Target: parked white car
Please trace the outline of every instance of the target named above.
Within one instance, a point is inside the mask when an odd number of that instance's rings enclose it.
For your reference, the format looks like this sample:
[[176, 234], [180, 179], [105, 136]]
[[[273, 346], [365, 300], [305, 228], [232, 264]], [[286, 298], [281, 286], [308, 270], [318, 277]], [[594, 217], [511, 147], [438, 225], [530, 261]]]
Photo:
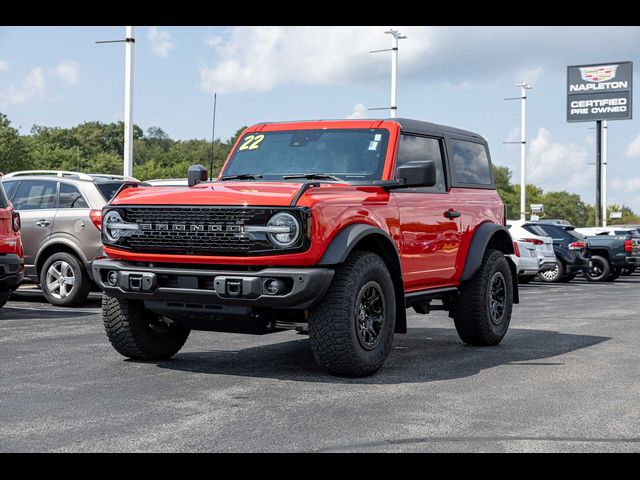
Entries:
[[519, 279], [531, 277], [535, 277], [539, 273], [540, 267], [540, 260], [538, 256], [536, 247], [532, 242], [518, 241], [517, 240], [513, 242], [515, 254], [509, 255], [515, 264]]
[[[542, 275], [555, 269], [556, 267], [556, 258], [553, 247], [553, 240], [547, 236], [539, 236], [534, 234], [523, 228], [528, 222], [520, 220], [517, 221], [507, 220], [507, 227], [511, 236], [514, 241], [529, 243], [535, 247], [539, 263], [539, 270], [538, 274]], [[536, 274], [529, 274], [520, 276], [519, 280], [523, 283], [527, 283], [535, 278]]]
[[188, 179], [184, 178], [180, 178], [178, 179], [157, 179], [147, 180], [143, 183], [146, 185], [155, 186], [188, 186]]

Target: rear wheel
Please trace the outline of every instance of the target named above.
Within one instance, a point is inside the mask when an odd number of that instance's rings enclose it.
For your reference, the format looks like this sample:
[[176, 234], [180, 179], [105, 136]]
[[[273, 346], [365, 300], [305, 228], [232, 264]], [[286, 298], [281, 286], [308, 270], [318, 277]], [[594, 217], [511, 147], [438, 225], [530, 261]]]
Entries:
[[338, 268], [327, 293], [317, 306], [312, 309], [308, 322], [311, 347], [315, 358], [320, 367], [334, 375], [353, 377], [360, 377], [372, 374], [381, 367], [391, 350], [395, 327], [396, 315], [395, 295], [391, 276], [382, 258], [375, 253], [363, 251], [356, 251]]
[[607, 277], [605, 281], [611, 282], [616, 280], [622, 273], [624, 268], [620, 267], [613, 267], [612, 270], [611, 274]]
[[537, 274], [539, 279], [544, 282], [559, 282], [563, 278], [565, 274], [565, 270], [564, 266], [561, 261], [557, 260], [554, 268]]
[[611, 267], [608, 260], [604, 257], [597, 255], [592, 255], [589, 267], [584, 270], [584, 274], [585, 278], [589, 281], [596, 282], [603, 281], [608, 278], [611, 273]]
[[476, 275], [470, 280], [461, 285], [459, 293], [453, 302], [451, 313], [458, 333], [464, 343], [481, 346], [498, 344], [507, 332], [509, 326], [513, 301], [513, 281], [508, 263], [503, 254], [496, 250], [486, 250], [482, 263]]
[[11, 292], [8, 290], [6, 291], [0, 291], [0, 307], [4, 306], [4, 305], [8, 300], [10, 296]]
[[43, 293], [48, 302], [54, 305], [61, 306], [74, 306], [86, 301], [91, 289], [91, 283], [88, 275], [84, 267], [77, 257], [69, 253], [63, 252], [52, 254], [44, 263], [40, 273], [40, 285]]
[[143, 302], [111, 297], [105, 294], [102, 298], [102, 313], [104, 326], [108, 337], [114, 348], [122, 355], [129, 358], [139, 360], [161, 360], [171, 357], [181, 349], [189, 335], [190, 329], [177, 324], [171, 320], [167, 320], [145, 309]]

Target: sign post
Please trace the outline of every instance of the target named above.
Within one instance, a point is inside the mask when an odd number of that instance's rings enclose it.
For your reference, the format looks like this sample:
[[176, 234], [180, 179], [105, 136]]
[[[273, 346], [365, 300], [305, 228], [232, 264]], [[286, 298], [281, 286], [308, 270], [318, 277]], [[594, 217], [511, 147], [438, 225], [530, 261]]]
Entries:
[[633, 65], [630, 61], [613, 63], [568, 66], [567, 75], [567, 122], [577, 122], [596, 121], [596, 222], [596, 226], [606, 226], [607, 219], [606, 190], [606, 176], [607, 160], [606, 149], [608, 120], [624, 120], [632, 118], [632, 87]]

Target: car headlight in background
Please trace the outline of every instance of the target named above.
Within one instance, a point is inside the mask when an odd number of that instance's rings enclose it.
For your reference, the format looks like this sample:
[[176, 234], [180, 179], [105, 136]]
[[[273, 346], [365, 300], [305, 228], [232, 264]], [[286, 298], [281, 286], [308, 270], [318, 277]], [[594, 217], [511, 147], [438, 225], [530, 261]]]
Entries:
[[301, 233], [301, 229], [299, 221], [291, 213], [281, 212], [272, 216], [267, 225], [268, 229], [267, 236], [273, 245], [280, 248], [285, 248], [293, 246], [299, 238]]

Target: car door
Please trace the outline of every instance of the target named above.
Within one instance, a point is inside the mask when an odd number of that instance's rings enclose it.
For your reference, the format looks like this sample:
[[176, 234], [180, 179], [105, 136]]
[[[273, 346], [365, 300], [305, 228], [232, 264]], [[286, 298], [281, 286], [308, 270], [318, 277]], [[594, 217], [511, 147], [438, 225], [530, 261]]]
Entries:
[[12, 201], [15, 210], [19, 212], [21, 217], [21, 230], [25, 262], [25, 275], [35, 275], [35, 259], [41, 247], [46, 241], [51, 233], [56, 211], [57, 197], [57, 182], [53, 180], [41, 180], [21, 180], [14, 190]]
[[447, 217], [445, 212], [453, 212], [458, 211], [456, 198], [447, 189], [444, 162], [444, 146], [441, 138], [402, 133], [397, 154], [396, 168], [412, 161], [432, 160], [436, 166], [436, 186], [395, 190], [393, 194], [398, 204], [401, 230], [401, 259], [405, 289], [414, 291], [452, 283], [455, 272], [456, 258], [460, 242], [459, 218], [455, 216]]
[[77, 186], [71, 183], [61, 181], [59, 187], [59, 194], [58, 207], [55, 218], [52, 233], [55, 237], [65, 238], [75, 243], [82, 252], [88, 254], [88, 258], [93, 258], [99, 242], [99, 233], [93, 224], [90, 218], [90, 214], [91, 208], [88, 201]]

